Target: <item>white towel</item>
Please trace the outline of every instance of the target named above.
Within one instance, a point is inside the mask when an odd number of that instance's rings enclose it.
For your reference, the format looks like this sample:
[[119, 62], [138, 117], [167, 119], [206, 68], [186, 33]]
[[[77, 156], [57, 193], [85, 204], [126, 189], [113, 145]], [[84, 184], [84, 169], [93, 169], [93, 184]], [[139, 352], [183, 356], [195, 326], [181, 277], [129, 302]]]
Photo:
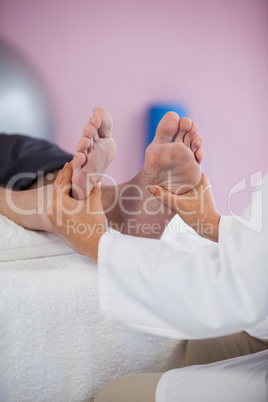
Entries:
[[0, 402], [87, 402], [92, 401], [98, 390], [108, 381], [118, 376], [132, 373], [153, 371], [162, 372], [183, 365], [183, 343], [148, 335], [116, 332], [109, 327], [104, 320], [98, 306], [98, 274], [97, 267], [92, 261], [75, 253], [54, 236], [46, 233], [27, 231], [0, 215]]
[[64, 255], [74, 253], [71, 249], [64, 244], [60, 239], [53, 235], [42, 231], [33, 231], [27, 230], [0, 214], [0, 262], [10, 261], [14, 261], [58, 255]]

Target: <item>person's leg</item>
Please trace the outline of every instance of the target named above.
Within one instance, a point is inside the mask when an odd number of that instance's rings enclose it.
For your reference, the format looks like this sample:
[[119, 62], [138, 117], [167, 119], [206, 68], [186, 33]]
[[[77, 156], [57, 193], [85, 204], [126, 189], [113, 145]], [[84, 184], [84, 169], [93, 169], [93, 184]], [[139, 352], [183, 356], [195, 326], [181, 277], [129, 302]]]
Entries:
[[52, 195], [52, 185], [59, 170], [67, 162], [71, 161], [74, 156], [62, 150], [57, 146], [45, 140], [19, 134], [9, 135], [2, 133], [0, 135], [0, 213], [26, 228], [40, 230], [48, 230], [49, 223], [44, 212], [51, 201]]
[[15, 191], [0, 187], [0, 213], [16, 223], [28, 229], [35, 230], [39, 230], [51, 232], [49, 218], [48, 220], [46, 211], [51, 203], [53, 194], [53, 184], [44, 186], [22, 191]]
[[[197, 133], [197, 126], [188, 119], [184, 118], [180, 120], [177, 114], [170, 112], [165, 115], [158, 126], [155, 139], [149, 146], [146, 151], [144, 166], [139, 174], [128, 182], [118, 186], [102, 186], [102, 193], [103, 208], [107, 216], [109, 225], [121, 232], [141, 237], [160, 238], [167, 224], [174, 217], [174, 212], [162, 204], [151, 195], [147, 189], [150, 184], [159, 184], [173, 191], [182, 192], [196, 184], [200, 176], [200, 163], [203, 157], [202, 139]], [[46, 198], [43, 202], [41, 189], [26, 195], [25, 191], [19, 194], [10, 193], [11, 203], [7, 202], [5, 191], [2, 189], [0, 193], [0, 212], [17, 223], [30, 229], [49, 230], [47, 215], [42, 216], [46, 211], [45, 207], [49, 204], [49, 197], [53, 193], [48, 189], [43, 191]], [[80, 185], [86, 187], [87, 185], [83, 180], [90, 173], [96, 174], [95, 167], [90, 171], [91, 167], [90, 161], [94, 161], [94, 154], [98, 160], [104, 155], [107, 161], [106, 139], [110, 136], [109, 130], [111, 125], [108, 119], [104, 119], [101, 113], [97, 116], [102, 119], [99, 127], [107, 126], [108, 136], [103, 138], [104, 134], [100, 134], [103, 146], [90, 149], [90, 159], [88, 155], [88, 149], [83, 149], [87, 155], [85, 164], [78, 166], [75, 179], [78, 182], [80, 172]], [[83, 147], [80, 143], [88, 140], [87, 128], [79, 142], [80, 154]], [[25, 208], [33, 211], [33, 215], [20, 216]], [[12, 210], [13, 204], [17, 207], [16, 211]], [[108, 154], [111, 148], [108, 144]], [[81, 155], [77, 158], [81, 160]]]
[[36, 181], [28, 187], [28, 190], [35, 189], [40, 187], [47, 186], [53, 184], [60, 170], [57, 170], [50, 173], [45, 176], [38, 177]]
[[[38, 179], [45, 185], [52, 181], [55, 177], [50, 173], [61, 169], [65, 163], [73, 160], [73, 155], [67, 153], [55, 145], [47, 141], [19, 134], [12, 135], [0, 134], [0, 184], [16, 190], [22, 190], [27, 189], [31, 186], [35, 186]], [[104, 109], [100, 108], [95, 108], [92, 116], [85, 128], [82, 137], [78, 143], [76, 153], [74, 157], [73, 164], [72, 191], [74, 198], [81, 199], [87, 198], [95, 182], [100, 179], [112, 160], [115, 154], [115, 144], [111, 134], [112, 126], [112, 119], [108, 112]]]
[[[56, 169], [60, 169], [68, 161], [72, 160], [73, 156], [61, 150], [57, 146], [46, 141], [21, 135], [7, 135], [1, 134], [0, 141], [1, 158], [0, 163], [0, 196], [0, 213], [17, 223], [29, 229], [50, 231], [50, 224], [46, 212], [52, 200], [53, 190], [53, 183], [57, 174]], [[111, 134], [112, 122], [109, 114], [103, 109], [97, 108], [86, 127], [78, 145], [74, 160], [73, 187], [73, 196], [78, 197], [78, 183], [81, 184], [81, 192], [92, 188], [92, 182], [100, 179], [114, 155], [115, 147]], [[107, 196], [103, 203], [107, 209], [107, 199], [109, 203], [111, 198]], [[24, 191], [11, 191], [13, 190], [26, 190]]]
[[191, 340], [187, 341], [185, 355], [185, 362], [186, 366], [206, 364], [228, 359], [256, 353], [268, 349], [268, 343], [260, 340], [251, 336], [245, 332], [242, 332], [217, 338], [198, 340]]
[[163, 373], [140, 373], [142, 374], [137, 374], [120, 377], [107, 383], [99, 392], [96, 397], [94, 402], [155, 402], [155, 396], [157, 385]]
[[47, 141], [19, 134], [12, 135], [0, 134], [0, 184], [16, 190], [23, 190], [27, 189], [36, 182], [38, 178], [43, 182], [42, 186], [52, 180], [51, 172], [54, 172], [62, 168], [65, 163], [71, 161], [74, 156], [62, 150], [54, 144]]

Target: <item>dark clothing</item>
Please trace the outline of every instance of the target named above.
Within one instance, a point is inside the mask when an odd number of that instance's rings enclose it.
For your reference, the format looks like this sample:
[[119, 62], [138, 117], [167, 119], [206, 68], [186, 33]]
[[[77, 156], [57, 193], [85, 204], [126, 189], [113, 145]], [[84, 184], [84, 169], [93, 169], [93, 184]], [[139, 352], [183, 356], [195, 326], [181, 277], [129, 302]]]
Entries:
[[26, 189], [35, 182], [40, 174], [44, 175], [51, 172], [61, 169], [65, 163], [71, 161], [73, 157], [73, 155], [67, 153], [55, 145], [45, 140], [18, 134], [10, 135], [0, 133], [0, 184], [10, 187], [16, 190], [21, 190]]

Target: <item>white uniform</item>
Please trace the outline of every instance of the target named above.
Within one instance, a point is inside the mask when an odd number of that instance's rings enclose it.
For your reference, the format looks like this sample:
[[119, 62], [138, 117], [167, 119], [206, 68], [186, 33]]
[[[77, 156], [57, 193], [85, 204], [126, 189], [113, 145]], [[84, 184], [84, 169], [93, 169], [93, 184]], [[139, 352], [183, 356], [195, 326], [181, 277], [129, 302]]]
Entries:
[[[257, 214], [256, 220], [261, 219], [263, 229], [256, 231], [256, 225], [243, 225], [234, 218], [221, 217], [219, 237], [219, 244], [211, 244], [189, 250], [177, 250], [162, 241], [125, 236], [115, 236], [110, 232], [102, 236], [99, 247], [100, 306], [106, 317], [114, 327], [124, 330], [139, 331], [179, 339], [196, 339], [214, 337], [230, 334], [252, 327], [248, 332], [268, 342], [268, 174], [263, 180], [263, 198], [256, 197], [252, 208]], [[173, 370], [165, 373], [158, 384], [156, 398], [157, 402], [205, 401], [268, 402], [268, 350], [257, 354], [206, 365]]]

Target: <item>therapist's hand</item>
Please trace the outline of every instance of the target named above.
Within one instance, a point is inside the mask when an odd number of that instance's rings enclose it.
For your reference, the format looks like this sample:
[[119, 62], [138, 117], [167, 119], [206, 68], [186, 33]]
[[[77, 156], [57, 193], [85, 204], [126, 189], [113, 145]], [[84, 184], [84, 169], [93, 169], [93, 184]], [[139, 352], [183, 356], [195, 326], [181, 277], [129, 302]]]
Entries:
[[203, 173], [199, 184], [193, 189], [187, 193], [178, 196], [157, 185], [153, 185], [149, 187], [149, 191], [160, 201], [169, 206], [183, 219], [185, 223], [191, 227], [201, 236], [216, 242], [218, 241], [219, 222], [221, 217], [216, 208], [213, 195], [211, 190], [211, 186], [207, 177]]
[[48, 210], [47, 213], [51, 226], [51, 232], [60, 237], [66, 244], [79, 253], [85, 255], [97, 263], [98, 257], [98, 247], [101, 236], [107, 231], [107, 221], [102, 207], [101, 198], [100, 182], [96, 183], [91, 192], [90, 196], [86, 199], [82, 201], [77, 201], [70, 196], [72, 169], [72, 163], [67, 163], [55, 180], [53, 192], [53, 201]]

